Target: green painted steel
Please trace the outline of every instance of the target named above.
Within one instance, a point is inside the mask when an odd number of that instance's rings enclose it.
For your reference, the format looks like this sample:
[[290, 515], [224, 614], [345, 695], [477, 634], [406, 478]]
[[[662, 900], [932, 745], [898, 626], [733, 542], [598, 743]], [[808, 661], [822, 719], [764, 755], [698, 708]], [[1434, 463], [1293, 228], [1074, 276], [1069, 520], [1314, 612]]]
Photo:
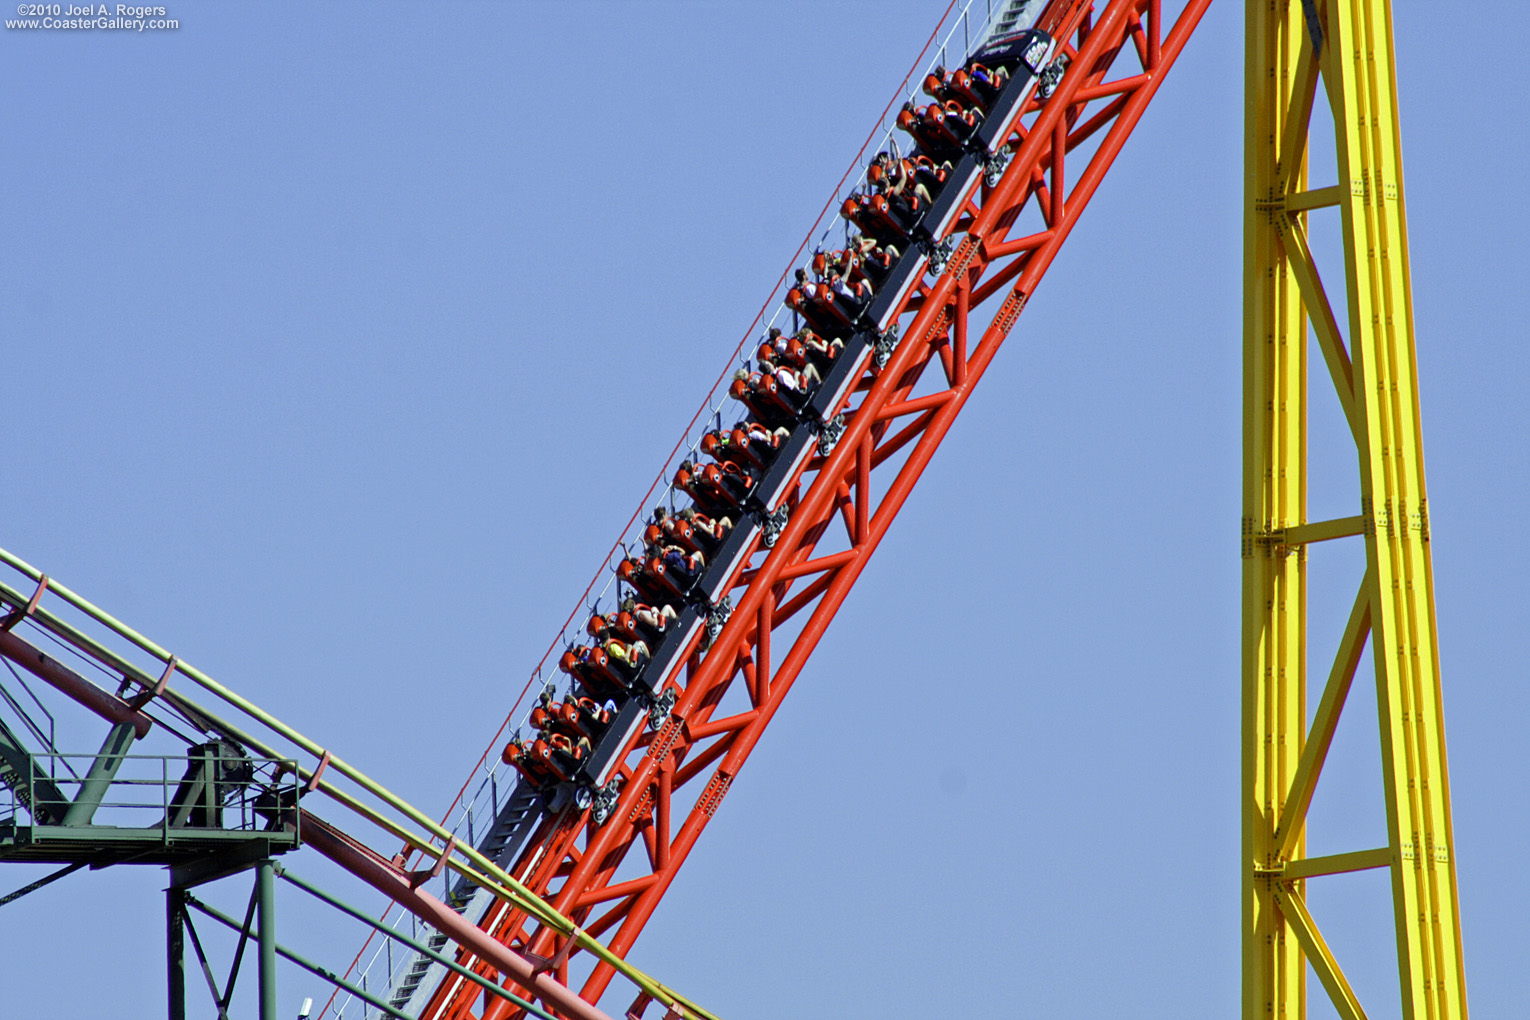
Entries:
[[91, 766], [62, 822], [66, 826], [88, 826], [126, 757], [126, 752], [136, 738], [136, 731], [132, 723], [119, 723], [113, 726]]
[[67, 865], [63, 868], [26, 885], [0, 898], [0, 908], [5, 905], [61, 879], [85, 866], [87, 862], [79, 861]]
[[[343, 776], [430, 834], [422, 836], [336, 787], [310, 769], [297, 768], [297, 777], [313, 783], [314, 788], [423, 853], [437, 855], [443, 846], [451, 846], [462, 859], [450, 858], [446, 864], [461, 876], [513, 902], [550, 929], [571, 936], [579, 946], [627, 977], [641, 990], [666, 1006], [680, 1005], [698, 1015], [708, 1016], [705, 1010], [666, 987], [615, 954], [474, 848], [459, 844], [443, 826], [330, 751], [291, 728], [253, 703], [186, 663], [49, 576], [46, 591], [117, 634], [208, 691], [316, 759], [327, 762], [326, 768]], [[147, 690], [158, 683], [39, 605], [31, 614], [48, 627], [119, 667]], [[275, 757], [273, 748], [220, 720], [217, 727], [226, 735], [269, 757]], [[0, 561], [40, 584], [45, 574], [1, 548]], [[215, 717], [167, 688], [159, 696], [211, 720]], [[31, 599], [0, 583], [0, 592], [12, 603], [24, 606]]]
[[13, 798], [21, 803], [34, 818], [40, 817], [46, 821], [62, 819], [68, 808], [68, 798], [39, 765], [35, 759], [2, 721], [0, 721], [0, 794], [5, 787], [11, 789]]
[[[273, 942], [274, 952], [312, 974], [343, 989], [373, 1006], [400, 1020], [416, 1020], [368, 992], [323, 968], [286, 947]], [[243, 930], [239, 923], [220, 911], [189, 895], [185, 897], [187, 905], [236, 932]]]
[[257, 892], [257, 920], [259, 951], [259, 1010], [260, 1020], [278, 1020], [276, 967], [275, 904], [274, 860], [268, 858], [258, 863]]
[[532, 1003], [510, 992], [418, 941], [386, 927], [370, 916], [298, 878], [278, 865], [276, 871], [277, 876], [289, 882], [325, 903], [368, 925], [380, 933], [441, 964], [491, 993], [544, 1020], [558, 1020], [554, 1016]]
[[[100, 755], [31, 754], [20, 750], [14, 755], [23, 776], [30, 770], [33, 780], [9, 791], [11, 816], [0, 823], [0, 861], [106, 864], [124, 862], [146, 865], [186, 865], [242, 845], [259, 844], [265, 855], [288, 852], [301, 844], [295, 826], [265, 831], [272, 810], [296, 820], [297, 781], [291, 759], [239, 758], [251, 770], [249, 780], [217, 776], [209, 782], [193, 766], [205, 757], [121, 754], [134, 735], [130, 723], [115, 727]], [[48, 776], [70, 758], [91, 761], [86, 778], [52, 781]], [[28, 807], [29, 820], [17, 810], [34, 803], [49, 813], [41, 817]], [[274, 786], [277, 806], [256, 804]], [[62, 788], [73, 784], [81, 789], [72, 805]], [[0, 808], [5, 807], [5, 790], [0, 789]], [[226, 795], [234, 788], [240, 792], [233, 800]], [[0, 734], [0, 753], [5, 751], [4, 734]]]
[[184, 890], [172, 886], [166, 893], [167, 935], [167, 980], [168, 1020], [186, 1020], [185, 999], [184, 918], [186, 895]]

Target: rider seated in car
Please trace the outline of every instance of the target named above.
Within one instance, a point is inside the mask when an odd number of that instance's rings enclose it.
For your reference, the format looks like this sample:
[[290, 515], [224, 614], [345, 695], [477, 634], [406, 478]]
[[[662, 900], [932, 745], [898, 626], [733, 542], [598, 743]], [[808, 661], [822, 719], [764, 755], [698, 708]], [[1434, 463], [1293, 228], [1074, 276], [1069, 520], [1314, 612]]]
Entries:
[[773, 458], [781, 440], [778, 436], [755, 423], [750, 423], [754, 428], [719, 429], [702, 436], [701, 451], [719, 461], [733, 462], [746, 472], [757, 473], [765, 468]]
[[559, 668], [576, 679], [592, 697], [601, 702], [608, 699], [619, 700], [626, 696], [626, 681], [609, 670], [609, 659], [600, 649], [581, 645], [572, 647], [560, 657]]
[[937, 65], [923, 78], [922, 90], [925, 94], [939, 101], [943, 101], [950, 96], [947, 70], [941, 65]]
[[[851, 314], [858, 314], [871, 299], [874, 290], [866, 279], [850, 280], [843, 276], [835, 269], [830, 268], [826, 280], [831, 290], [844, 307], [851, 309]], [[804, 366], [806, 360], [804, 351]]]
[[599, 646], [614, 662], [625, 668], [629, 681], [651, 657], [648, 645], [641, 640], [623, 641], [609, 634]]
[[693, 533], [701, 537], [702, 541], [720, 545], [734, 526], [732, 519], [725, 516], [711, 518], [693, 508], [685, 508], [677, 514], [680, 522], [690, 526]]
[[566, 777], [553, 768], [547, 760], [552, 750], [547, 743], [539, 738], [529, 747], [518, 735], [506, 745], [501, 754], [501, 759], [505, 764], [513, 766], [535, 787], [544, 788], [554, 785]]
[[842, 306], [828, 282], [811, 280], [805, 269], [799, 268], [796, 272], [796, 281], [794, 287], [788, 291], [786, 303], [812, 326], [826, 333], [836, 333], [847, 332], [852, 324], [852, 313]]
[[542, 691], [537, 707], [533, 709], [529, 721], [531, 726], [540, 731], [549, 730], [563, 734], [577, 740], [582, 737], [591, 741], [599, 736], [610, 722], [611, 712], [587, 697], [579, 697], [570, 693], [560, 702], [555, 700], [550, 686]]
[[756, 351], [757, 358], [763, 355], [777, 362], [799, 367], [807, 363], [807, 353], [801, 341], [794, 336], [785, 334], [777, 327], [772, 327]]
[[591, 744], [587, 737], [572, 738], [565, 734], [544, 729], [528, 747], [518, 738], [511, 740], [502, 753], [502, 760], [514, 766], [536, 785], [543, 786], [571, 779], [584, 759], [590, 754]]
[[991, 70], [981, 63], [974, 63], [963, 69], [957, 69], [948, 75], [939, 67], [925, 79], [924, 92], [942, 103], [953, 99], [980, 113], [986, 113], [1001, 91], [1006, 80], [1002, 71]]
[[810, 393], [821, 381], [821, 377], [814, 366], [809, 364], [801, 369], [793, 369], [787, 366], [777, 364], [772, 360], [766, 359], [759, 362], [762, 374], [774, 378], [793, 406], [800, 408]]
[[1009, 76], [1005, 68], [999, 67], [991, 69], [980, 63], [974, 61], [963, 71], [957, 74], [966, 74], [970, 79], [970, 89], [981, 101], [985, 108], [997, 98], [1009, 81]]
[[841, 215], [880, 245], [895, 247], [906, 244], [909, 231], [913, 225], [906, 203], [900, 203], [895, 209], [886, 195], [874, 193], [852, 195], [841, 207]]
[[688, 553], [695, 553], [703, 556], [714, 549], [716, 544], [710, 540], [710, 536], [697, 533], [688, 522], [676, 516], [665, 516], [659, 524], [651, 525], [646, 528], [643, 535], [646, 547], [649, 555], [660, 555], [665, 547], [678, 546]]
[[682, 462], [674, 480], [675, 486], [690, 495], [695, 504], [701, 511], [709, 516], [725, 516], [731, 513], [736, 503], [726, 493], [707, 481], [704, 469], [687, 460]]
[[[596, 613], [591, 615], [586, 626], [587, 633], [599, 643], [612, 637], [629, 642], [643, 642], [645, 636], [638, 632], [635, 622], [629, 615], [619, 612], [613, 613]], [[627, 620], [622, 618], [627, 615]]]
[[933, 121], [938, 115], [942, 126], [960, 141], [965, 140], [977, 128], [978, 116], [955, 99], [939, 104], [931, 104], [925, 111], [925, 118]]
[[699, 571], [692, 570], [682, 551], [676, 547], [672, 547], [664, 553], [650, 557], [645, 562], [645, 570], [655, 583], [663, 587], [673, 599], [683, 600], [699, 575]]
[[820, 336], [804, 325], [794, 336], [802, 343], [812, 364], [821, 369], [825, 368], [835, 360], [844, 347], [844, 341], [838, 337], [827, 339]]
[[923, 108], [916, 108], [912, 102], [906, 102], [898, 115], [897, 126], [911, 135], [925, 153], [938, 161], [953, 161], [961, 157], [961, 138], [955, 135], [945, 123], [944, 108], [936, 103]]
[[677, 618], [676, 610], [670, 605], [655, 606], [637, 601], [633, 596], [628, 595], [619, 604], [620, 615], [630, 616], [639, 628], [653, 640], [660, 640]]
[[[746, 368], [739, 368], [729, 389], [729, 395], [743, 403], [757, 419], [770, 428], [788, 428], [796, 423], [796, 409], [780, 392], [780, 386], [773, 376], [762, 373], [752, 373]], [[714, 510], [703, 507], [704, 512], [711, 514]], [[676, 485], [681, 485], [677, 476]]]
[[931, 193], [925, 180], [918, 178], [914, 161], [904, 157], [894, 157], [890, 152], [880, 152], [868, 169], [868, 181], [882, 193], [906, 201], [910, 193], [926, 206], [931, 200]]
[[858, 235], [852, 239], [852, 249], [855, 253], [854, 265], [855, 271], [874, 286], [881, 286], [897, 262], [898, 255], [897, 248], [878, 246], [873, 239]]
[[670, 603], [680, 601], [671, 586], [660, 582], [648, 569], [646, 560], [640, 560], [629, 556], [621, 561], [617, 569], [618, 578], [630, 586], [643, 601], [650, 604], [668, 607]]

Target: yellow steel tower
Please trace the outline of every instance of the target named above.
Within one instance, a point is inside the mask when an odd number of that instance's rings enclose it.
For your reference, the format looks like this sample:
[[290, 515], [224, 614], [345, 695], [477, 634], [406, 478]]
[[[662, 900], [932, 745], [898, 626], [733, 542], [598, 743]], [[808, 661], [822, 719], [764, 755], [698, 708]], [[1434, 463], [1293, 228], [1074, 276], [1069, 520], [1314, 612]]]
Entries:
[[[1245, 198], [1246, 212], [1243, 720], [1244, 1020], [1302, 1020], [1308, 964], [1343, 1018], [1367, 1015], [1306, 906], [1307, 886], [1325, 876], [1373, 868], [1390, 868], [1403, 1018], [1465, 1018], [1466, 1007], [1438, 667], [1389, 5], [1387, 0], [1250, 0], [1247, 6]], [[1305, 854], [1305, 818], [1344, 702], [1368, 640], [1374, 660], [1388, 844], [1314, 859]], [[1307, 521], [1307, 356], [1309, 324], [1357, 447], [1360, 486], [1352, 518]], [[1310, 726], [1306, 699], [1306, 548], [1312, 542], [1347, 538], [1365, 543], [1366, 570]], [[1308, 213], [1335, 206], [1342, 225], [1345, 307], [1331, 303], [1309, 245]], [[1320, 84], [1332, 112], [1338, 182], [1311, 189], [1307, 179], [1309, 124]]]

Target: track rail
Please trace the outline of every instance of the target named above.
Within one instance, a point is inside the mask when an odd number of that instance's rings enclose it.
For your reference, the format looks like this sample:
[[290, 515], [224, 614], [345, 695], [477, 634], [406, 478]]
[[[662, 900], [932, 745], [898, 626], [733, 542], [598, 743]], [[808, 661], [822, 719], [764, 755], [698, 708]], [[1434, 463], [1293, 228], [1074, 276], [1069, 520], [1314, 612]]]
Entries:
[[[901, 339], [883, 366], [869, 365], [843, 409], [844, 431], [827, 455], [810, 458], [788, 502], [789, 519], [772, 548], [757, 543], [728, 589], [736, 608], [709, 648], [690, 650], [682, 676], [671, 678], [675, 705], [661, 726], [635, 734], [620, 759], [620, 797], [603, 823], [573, 805], [545, 818], [511, 871], [618, 956], [625, 956], [664, 895], [970, 394], [1020, 315], [1210, 2], [1191, 0], [1166, 28], [1158, 0], [1065, 1], [1052, 4], [1042, 18], [1072, 62], [1050, 101], [1030, 100], [1004, 147], [1013, 157], [995, 186], [982, 185], [964, 205], [947, 237], [957, 243], [937, 275], [924, 274], [896, 314]], [[498, 904], [479, 923], [498, 941], [544, 958], [565, 984], [582, 974], [581, 996], [597, 1003], [615, 973], [609, 963], [582, 961], [579, 948], [507, 904]], [[440, 984], [421, 1016], [454, 1019], [475, 1015], [479, 1000], [472, 986], [453, 974]], [[510, 1011], [497, 1003], [482, 1011], [485, 1020], [502, 1020]], [[641, 995], [633, 1010], [639, 1016], [647, 1003]]]

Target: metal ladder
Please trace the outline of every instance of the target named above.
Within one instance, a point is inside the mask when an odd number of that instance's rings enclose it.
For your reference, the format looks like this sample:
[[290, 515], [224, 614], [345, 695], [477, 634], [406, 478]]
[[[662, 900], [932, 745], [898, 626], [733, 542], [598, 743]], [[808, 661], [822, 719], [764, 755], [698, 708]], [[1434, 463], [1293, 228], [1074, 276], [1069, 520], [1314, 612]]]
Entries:
[[[533, 786], [522, 776], [500, 809], [495, 822], [477, 846], [478, 851], [499, 866], [507, 869], [540, 819], [543, 799]], [[393, 1007], [416, 1016], [447, 973], [445, 966], [417, 952], [398, 980], [389, 1001]], [[445, 902], [457, 912], [471, 918], [481, 916], [493, 898], [490, 892], [459, 876]], [[433, 931], [426, 945], [434, 951], [442, 952], [447, 943], [446, 935]]]

